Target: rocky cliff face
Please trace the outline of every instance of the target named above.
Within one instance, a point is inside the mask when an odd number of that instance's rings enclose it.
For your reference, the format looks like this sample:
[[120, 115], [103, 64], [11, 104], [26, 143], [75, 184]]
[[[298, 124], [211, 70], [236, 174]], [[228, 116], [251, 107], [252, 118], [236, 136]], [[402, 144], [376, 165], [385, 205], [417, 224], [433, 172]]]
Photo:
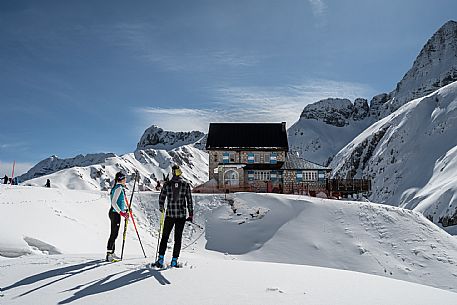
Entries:
[[145, 131], [140, 140], [137, 146], [137, 150], [146, 149], [159, 149], [170, 150], [184, 145], [193, 144], [198, 142], [204, 138], [205, 134], [199, 131], [185, 132], [179, 132], [165, 131], [161, 128], [155, 125], [153, 125]]
[[339, 127], [343, 127], [350, 124], [351, 121], [359, 121], [369, 117], [369, 108], [367, 100], [360, 98], [355, 100], [354, 105], [349, 99], [329, 98], [306, 106], [301, 114], [300, 119], [311, 119], [321, 121], [333, 126]]
[[381, 113], [382, 117], [386, 116], [395, 111], [407, 102], [426, 95], [435, 91], [440, 88], [457, 80], [457, 22], [453, 21], [448, 21], [431, 37], [422, 49], [414, 62], [412, 67], [405, 75], [401, 81], [397, 84], [396, 89], [392, 92]]
[[[288, 132], [291, 149], [299, 152], [302, 157], [321, 163], [325, 163], [333, 158], [335, 154], [371, 124], [393, 113], [403, 105], [415, 98], [422, 97], [440, 88], [457, 80], [457, 22], [449, 21], [440, 28], [429, 40], [420, 52], [411, 68], [397, 85], [396, 89], [389, 93], [384, 93], [374, 96], [369, 103], [363, 99], [356, 99], [352, 104], [348, 99], [336, 98], [325, 99], [305, 107], [298, 122], [291, 127]], [[339, 137], [335, 136], [335, 132], [341, 135]]]
[[457, 81], [425, 97], [414, 100], [406, 104], [393, 113], [370, 126], [337, 154], [332, 162], [333, 175], [346, 178], [361, 177], [370, 177], [374, 185], [370, 199], [375, 202], [389, 204], [412, 209], [422, 212], [430, 219], [436, 222], [452, 219], [457, 225], [457, 183], [455, 179], [457, 172], [457, 163], [451, 159], [457, 153]]

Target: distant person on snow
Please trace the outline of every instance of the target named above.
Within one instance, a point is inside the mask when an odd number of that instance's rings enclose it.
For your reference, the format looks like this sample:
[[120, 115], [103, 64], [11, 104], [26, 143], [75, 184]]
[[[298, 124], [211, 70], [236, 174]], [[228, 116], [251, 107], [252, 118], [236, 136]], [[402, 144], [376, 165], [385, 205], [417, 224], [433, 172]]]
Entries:
[[[170, 233], [175, 226], [174, 237], [174, 241], [173, 255], [171, 263], [171, 267], [178, 267], [178, 262], [177, 262], [181, 249], [182, 235], [186, 221], [193, 221], [193, 204], [191, 194], [190, 185], [181, 178], [182, 172], [178, 165], [174, 165], [172, 168], [172, 179], [164, 184], [159, 197], [159, 209], [163, 214], [165, 211], [165, 200], [167, 197], [167, 206], [162, 238], [160, 242], [158, 259], [153, 265], [161, 269], [164, 265], [164, 258]], [[186, 220], [186, 207], [189, 215]]]
[[3, 184], [8, 184], [9, 179], [7, 175], [5, 175], [3, 179]]
[[111, 224], [111, 231], [109, 239], [107, 245], [107, 249], [106, 260], [111, 262], [121, 259], [114, 254], [115, 248], [115, 242], [119, 232], [120, 224], [121, 220], [121, 216], [127, 219], [128, 217], [125, 190], [126, 176], [122, 172], [118, 172], [115, 176], [115, 183], [113, 187], [110, 192], [111, 204], [109, 211], [109, 216]]
[[47, 179], [47, 181], [45, 185], [45, 187], [50, 188], [51, 186], [50, 179]]

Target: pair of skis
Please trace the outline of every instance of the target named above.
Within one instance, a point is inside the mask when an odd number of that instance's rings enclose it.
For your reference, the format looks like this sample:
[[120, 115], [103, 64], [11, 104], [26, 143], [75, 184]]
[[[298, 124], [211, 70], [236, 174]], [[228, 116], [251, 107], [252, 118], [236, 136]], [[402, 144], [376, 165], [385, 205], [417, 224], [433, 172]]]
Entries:
[[140, 238], [133, 214], [131, 203], [133, 200], [133, 198], [137, 181], [139, 181], [139, 176], [140, 178], [138, 171], [135, 171], [134, 176], [134, 184], [131, 196], [129, 201], [125, 193], [124, 192], [124, 197], [126, 201], [127, 205], [128, 211], [127, 211], [130, 216], [130, 217], [125, 219], [124, 229], [123, 234], [123, 240], [120, 260], [124, 259], [123, 258], [124, 248], [126, 239], [127, 229], [128, 223], [130, 218], [131, 218], [141, 247], [145, 258], [147, 258], [145, 251]]

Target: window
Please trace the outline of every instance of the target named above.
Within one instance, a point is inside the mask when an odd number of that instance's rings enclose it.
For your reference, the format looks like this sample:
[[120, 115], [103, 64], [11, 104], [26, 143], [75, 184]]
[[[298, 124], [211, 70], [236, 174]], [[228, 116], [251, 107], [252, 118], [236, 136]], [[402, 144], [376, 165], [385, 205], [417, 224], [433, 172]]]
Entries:
[[253, 164], [255, 162], [255, 158], [254, 153], [248, 153], [248, 160], [247, 158], [248, 164]]
[[229, 163], [229, 154], [228, 152], [224, 152], [223, 157], [223, 163], [225, 164]]
[[218, 156], [216, 152], [213, 156], [213, 158], [214, 162], [218, 162]]
[[236, 161], [236, 153], [234, 152], [230, 152], [229, 155], [230, 163], [235, 163]]
[[271, 152], [270, 157], [270, 163], [272, 164], [276, 164], [277, 162], [277, 153], [275, 152]]
[[270, 171], [254, 171], [254, 180], [261, 181], [269, 181], [271, 178]]
[[260, 163], [260, 153], [254, 153], [254, 162], [256, 163]]

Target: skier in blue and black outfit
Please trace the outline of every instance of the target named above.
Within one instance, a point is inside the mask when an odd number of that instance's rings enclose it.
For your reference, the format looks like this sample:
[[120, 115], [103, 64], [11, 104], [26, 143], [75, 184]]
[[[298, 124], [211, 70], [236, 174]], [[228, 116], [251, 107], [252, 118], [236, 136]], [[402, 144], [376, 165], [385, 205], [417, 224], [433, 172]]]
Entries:
[[[174, 165], [172, 168], [172, 179], [164, 184], [159, 197], [159, 209], [163, 214], [165, 210], [165, 199], [167, 199], [167, 206], [162, 238], [160, 243], [158, 260], [153, 264], [157, 267], [162, 268], [164, 265], [164, 258], [169, 237], [169, 236], [173, 228], [175, 226], [173, 255], [170, 267], [179, 267], [177, 262], [181, 249], [182, 235], [186, 220], [192, 222], [193, 218], [193, 203], [192, 201], [190, 185], [181, 178], [182, 172], [178, 165]], [[186, 219], [186, 207], [189, 216]]]
[[109, 216], [111, 224], [111, 233], [108, 241], [107, 248], [106, 261], [116, 261], [121, 259], [114, 254], [115, 248], [115, 243], [120, 227], [121, 217], [127, 218], [129, 217], [127, 209], [125, 190], [126, 176], [121, 172], [117, 172], [115, 178], [115, 183], [113, 187], [110, 192], [111, 204], [109, 211]]

